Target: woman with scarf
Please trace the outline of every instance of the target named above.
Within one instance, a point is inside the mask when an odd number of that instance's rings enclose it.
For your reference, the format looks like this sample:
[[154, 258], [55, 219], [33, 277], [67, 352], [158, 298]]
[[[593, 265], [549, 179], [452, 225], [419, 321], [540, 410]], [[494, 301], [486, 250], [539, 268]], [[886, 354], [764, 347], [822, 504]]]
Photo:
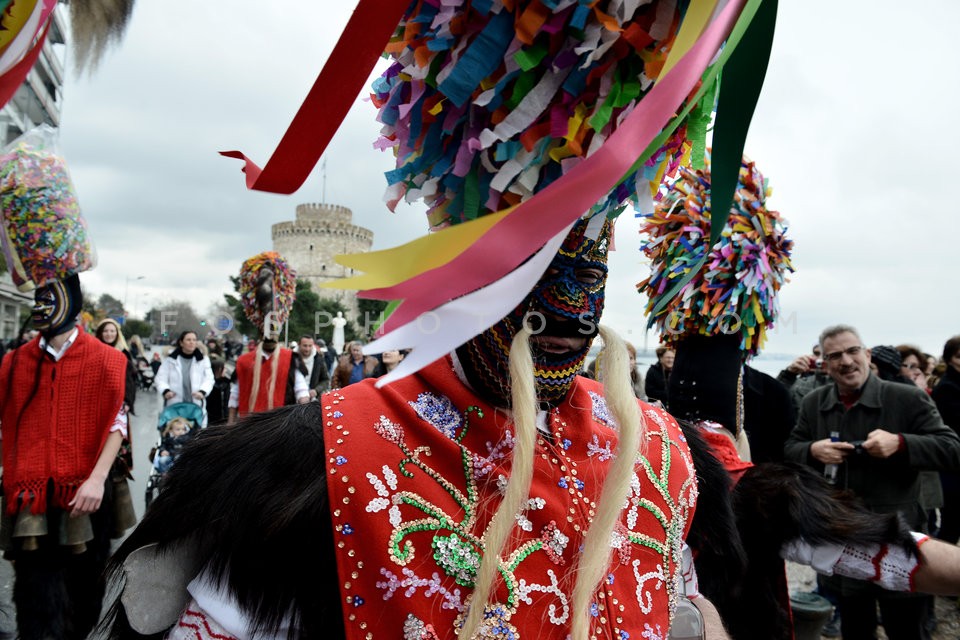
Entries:
[[[164, 406], [182, 402], [192, 402], [205, 409], [205, 399], [214, 386], [214, 378], [210, 362], [198, 347], [196, 332], [187, 330], [181, 333], [177, 341], [177, 346], [162, 363], [156, 375], [155, 384], [164, 402]], [[206, 410], [204, 411], [203, 428], [207, 422]]]

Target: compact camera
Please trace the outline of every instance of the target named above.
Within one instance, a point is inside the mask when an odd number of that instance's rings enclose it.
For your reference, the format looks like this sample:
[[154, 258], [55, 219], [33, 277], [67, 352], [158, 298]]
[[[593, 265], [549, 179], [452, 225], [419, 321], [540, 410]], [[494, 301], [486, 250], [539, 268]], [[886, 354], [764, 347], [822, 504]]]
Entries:
[[856, 456], [863, 456], [867, 455], [867, 451], [864, 448], [864, 440], [856, 440], [848, 442], [855, 447], [852, 454]]

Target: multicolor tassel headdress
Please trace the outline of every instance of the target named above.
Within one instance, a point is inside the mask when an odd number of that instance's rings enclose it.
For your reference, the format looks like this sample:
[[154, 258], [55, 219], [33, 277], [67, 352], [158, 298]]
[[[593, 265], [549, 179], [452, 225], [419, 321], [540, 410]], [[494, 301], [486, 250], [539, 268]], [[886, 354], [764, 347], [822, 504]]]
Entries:
[[0, 154], [0, 249], [14, 282], [21, 291], [28, 291], [52, 281], [67, 279], [96, 266], [96, 254], [64, 159], [57, 149], [55, 129], [43, 124], [20, 137], [6, 153]]
[[[673, 344], [689, 335], [741, 335], [741, 348], [745, 356], [755, 355], [762, 346], [779, 310], [778, 293], [792, 267], [789, 256], [794, 242], [787, 238], [785, 222], [778, 212], [767, 209], [767, 198], [770, 192], [767, 181], [752, 162], [744, 157], [732, 208], [717, 243], [711, 245], [711, 177], [709, 169], [695, 170], [684, 167], [662, 187], [654, 213], [646, 217], [641, 233], [650, 236], [643, 250], [653, 263], [651, 276], [637, 285], [649, 298], [647, 307], [651, 324], [657, 325], [666, 343]], [[677, 295], [672, 295], [673, 284], [692, 271], [696, 272]]]
[[[414, 348], [401, 366], [382, 383], [410, 373], [459, 346], [512, 311], [543, 273], [571, 226], [584, 215], [615, 216], [625, 204], [637, 201], [690, 151], [700, 149], [717, 94], [722, 108], [727, 78], [731, 78], [730, 119], [716, 122], [724, 158], [739, 158], [752, 104], [734, 101], [759, 91], [768, 54], [776, 3], [757, 0], [706, 0], [645, 2], [556, 0], [489, 0], [455, 1], [361, 0], [339, 43], [269, 164], [262, 169], [237, 151], [224, 154], [243, 159], [249, 188], [292, 193], [304, 180], [354, 98], [348, 94], [375, 62], [374, 54], [385, 49], [395, 62], [373, 87], [384, 128], [376, 146], [395, 150], [398, 168], [388, 173], [388, 202], [424, 198], [435, 234], [393, 250], [344, 257], [340, 262], [364, 275], [329, 285], [362, 290], [361, 296], [400, 302], [380, 329], [385, 335], [368, 349]], [[719, 86], [719, 71], [730, 62], [731, 71]], [[422, 326], [443, 328], [423, 333]], [[430, 313], [429, 324], [417, 320]]]
[[[519, 3], [513, 10], [492, 1], [453, 3], [414, 2], [387, 47], [395, 62], [374, 84], [374, 102], [380, 107], [379, 119], [384, 125], [379, 148], [392, 148], [397, 157], [397, 169], [388, 173], [390, 208], [401, 198], [428, 202], [431, 227], [454, 224], [509, 207], [532, 197], [596, 151], [648, 93], [670, 57], [681, 13], [674, 3], [596, 3], [593, 7], [572, 1]], [[607, 213], [647, 189], [661, 162], [634, 165], [616, 186], [593, 203], [590, 211]], [[687, 129], [680, 125], [656, 155], [679, 151]]]
[[266, 333], [268, 328], [265, 323], [268, 319], [273, 326], [282, 325], [287, 319], [295, 299], [296, 283], [296, 272], [280, 254], [271, 251], [258, 254], [243, 262], [240, 272], [240, 294], [245, 314], [252, 323]]

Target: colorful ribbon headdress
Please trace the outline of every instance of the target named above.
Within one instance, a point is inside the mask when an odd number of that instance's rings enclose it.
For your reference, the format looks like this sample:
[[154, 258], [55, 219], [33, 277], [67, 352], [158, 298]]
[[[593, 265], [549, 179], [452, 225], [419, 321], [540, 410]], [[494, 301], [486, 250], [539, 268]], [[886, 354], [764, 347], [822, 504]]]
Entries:
[[258, 254], [244, 261], [240, 270], [240, 295], [245, 314], [252, 323], [266, 333], [268, 328], [264, 324], [268, 319], [273, 326], [282, 325], [288, 318], [295, 299], [296, 283], [296, 272], [279, 253], [270, 251]]
[[57, 149], [55, 129], [46, 124], [29, 131], [14, 142], [8, 150], [0, 155], [0, 249], [14, 282], [21, 291], [27, 291], [53, 280], [64, 280], [96, 266], [96, 256], [65, 161]]
[[[665, 342], [672, 345], [690, 335], [715, 336], [734, 333], [741, 337], [740, 347], [746, 357], [755, 355], [761, 348], [779, 310], [778, 293], [792, 267], [789, 256], [794, 242], [787, 238], [785, 222], [778, 212], [767, 209], [767, 198], [770, 193], [767, 181], [752, 162], [743, 158], [733, 205], [716, 242], [712, 239], [711, 177], [708, 164], [704, 170], [682, 169], [661, 187], [655, 212], [647, 217], [640, 233], [650, 236], [643, 249], [651, 261], [651, 275], [637, 286], [648, 298], [649, 323], [658, 327]], [[687, 280], [679, 295], [672, 295], [673, 282]]]
[[[731, 98], [725, 99], [727, 79], [719, 94], [720, 113], [715, 134], [716, 158], [741, 157], [743, 136], [765, 71], [776, 8], [773, 0], [693, 0], [689, 3], [555, 0], [479, 0], [460, 2], [361, 1], [328, 63], [271, 160], [262, 171], [238, 151], [225, 154], [244, 159], [248, 187], [283, 192], [295, 191], [312, 168], [355, 94], [346, 95], [372, 66], [372, 50], [385, 48], [396, 62], [373, 86], [384, 129], [378, 147], [395, 149], [398, 167], [388, 174], [388, 201], [422, 198], [429, 204], [431, 227], [450, 227], [394, 250], [347, 257], [340, 262], [365, 274], [340, 285], [364, 290], [361, 296], [402, 301], [381, 329], [388, 334], [369, 349], [415, 347], [402, 366], [408, 373], [446, 353], [500, 319], [516, 305], [543, 272], [568, 229], [583, 214], [614, 215], [684, 154], [687, 135], [701, 140], [714, 103], [720, 69], [726, 64], [749, 84], [729, 82]], [[343, 94], [330, 96], [330, 86], [344, 87]]]

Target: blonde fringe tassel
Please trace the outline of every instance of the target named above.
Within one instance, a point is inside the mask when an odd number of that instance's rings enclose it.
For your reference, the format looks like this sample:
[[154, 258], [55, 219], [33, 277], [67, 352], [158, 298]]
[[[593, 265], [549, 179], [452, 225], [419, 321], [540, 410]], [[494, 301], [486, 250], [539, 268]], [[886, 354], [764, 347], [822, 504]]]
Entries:
[[624, 341], [613, 331], [601, 325], [600, 333], [605, 345], [602, 376], [607, 404], [619, 426], [619, 438], [616, 457], [604, 483], [595, 516], [584, 538], [584, 549], [579, 562], [572, 603], [572, 640], [585, 640], [589, 639], [590, 602], [598, 586], [608, 571], [611, 553], [610, 540], [629, 493], [637, 452], [641, 450], [644, 430], [641, 414], [630, 384], [629, 357]]
[[254, 413], [254, 409], [259, 392], [262, 369], [262, 359], [263, 357], [262, 342], [257, 345], [254, 365], [253, 370], [253, 377], [251, 390], [248, 405], [248, 413]]
[[478, 630], [500, 568], [500, 556], [516, 522], [516, 516], [527, 501], [532, 478], [536, 432], [537, 401], [536, 396], [534, 367], [529, 344], [530, 331], [525, 327], [515, 337], [511, 346], [509, 362], [511, 382], [512, 408], [515, 437], [511, 461], [511, 472], [504, 498], [485, 532], [485, 550], [475, 583], [469, 611], [460, 633], [460, 638], [472, 638]]
[[[252, 386], [248, 406], [248, 413], [254, 413], [257, 400], [259, 395], [262, 370], [262, 362], [265, 355], [262, 341], [257, 346], [255, 362], [254, 362]], [[268, 394], [268, 409], [274, 408], [274, 393], [278, 371], [279, 352], [275, 350], [270, 359], [271, 366], [270, 383]], [[277, 348], [279, 350], [279, 344]]]
[[270, 383], [268, 389], [268, 403], [267, 408], [269, 410], [274, 408], [275, 391], [276, 387], [281, 346], [278, 344], [270, 359], [271, 363], [271, 368]]

